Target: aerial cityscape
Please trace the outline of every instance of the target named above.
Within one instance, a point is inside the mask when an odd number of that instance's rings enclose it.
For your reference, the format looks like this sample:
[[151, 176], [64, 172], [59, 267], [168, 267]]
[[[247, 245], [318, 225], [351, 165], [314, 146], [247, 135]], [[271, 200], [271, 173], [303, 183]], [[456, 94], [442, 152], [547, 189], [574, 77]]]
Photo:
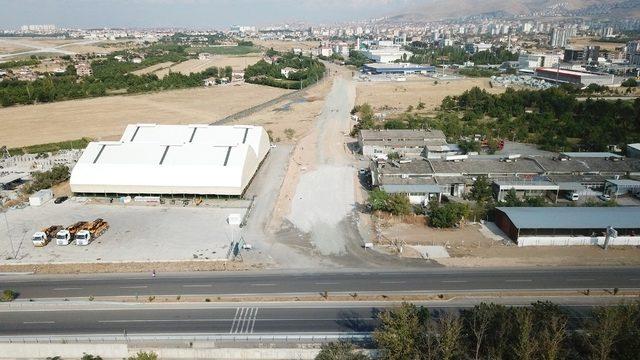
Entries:
[[345, 1], [241, 0], [0, 0], [0, 359], [154, 360], [159, 359], [317, 359], [321, 360], [416, 359], [639, 359], [640, 349], [640, 4], [637, 0], [457, 0], [349, 0]]

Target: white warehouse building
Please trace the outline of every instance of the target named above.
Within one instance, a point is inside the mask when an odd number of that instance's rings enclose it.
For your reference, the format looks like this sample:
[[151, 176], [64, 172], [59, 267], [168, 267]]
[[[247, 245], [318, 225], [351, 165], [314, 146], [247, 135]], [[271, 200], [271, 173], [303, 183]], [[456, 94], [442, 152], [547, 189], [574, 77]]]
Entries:
[[73, 169], [70, 181], [71, 190], [75, 193], [106, 194], [125, 194], [226, 195], [241, 196], [270, 149], [269, 137], [263, 127], [255, 126], [165, 125], [147, 124], [128, 125], [120, 141], [103, 141], [90, 143]]

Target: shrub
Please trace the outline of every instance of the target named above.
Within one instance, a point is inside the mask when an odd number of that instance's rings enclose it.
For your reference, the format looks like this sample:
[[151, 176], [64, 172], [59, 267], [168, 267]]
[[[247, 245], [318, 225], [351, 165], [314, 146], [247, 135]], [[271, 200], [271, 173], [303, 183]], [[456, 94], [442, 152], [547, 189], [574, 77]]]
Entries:
[[42, 172], [35, 172], [33, 175], [33, 181], [29, 185], [25, 187], [24, 191], [27, 193], [33, 193], [43, 189], [46, 189], [65, 181], [69, 178], [69, 167], [62, 165], [55, 165], [50, 171]]
[[10, 302], [14, 300], [18, 297], [19, 293], [9, 289], [7, 289], [2, 292], [2, 297], [0, 298], [0, 302]]
[[429, 225], [436, 228], [450, 228], [458, 226], [462, 219], [468, 215], [469, 209], [466, 204], [456, 203], [449, 203], [442, 205], [435, 200], [429, 203]]

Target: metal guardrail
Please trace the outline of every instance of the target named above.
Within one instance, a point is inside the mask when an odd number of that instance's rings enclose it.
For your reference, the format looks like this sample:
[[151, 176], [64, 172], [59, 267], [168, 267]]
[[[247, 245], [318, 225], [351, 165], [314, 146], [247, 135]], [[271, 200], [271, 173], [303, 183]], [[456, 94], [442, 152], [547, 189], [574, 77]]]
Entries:
[[305, 342], [311, 343], [343, 340], [356, 341], [367, 341], [371, 340], [371, 333], [335, 333], [333, 334], [304, 334], [300, 335], [292, 334], [193, 334], [186, 335], [174, 334], [162, 334], [154, 335], [150, 334], [114, 335], [38, 335], [14, 336], [0, 336], [0, 343], [25, 343], [48, 344], [59, 343], [63, 344], [76, 343], [103, 343], [145, 341], [215, 341], [238, 342]]

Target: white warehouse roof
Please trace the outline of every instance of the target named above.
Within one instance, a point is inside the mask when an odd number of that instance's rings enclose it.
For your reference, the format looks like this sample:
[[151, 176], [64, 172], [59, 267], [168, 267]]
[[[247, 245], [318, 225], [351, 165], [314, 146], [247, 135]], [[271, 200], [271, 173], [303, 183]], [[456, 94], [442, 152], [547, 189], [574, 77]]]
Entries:
[[259, 126], [242, 125], [232, 126], [213, 126], [204, 124], [178, 125], [136, 124], [127, 126], [120, 141], [124, 143], [157, 143], [166, 145], [191, 144], [208, 144], [218, 146], [235, 146], [241, 144], [245, 144], [249, 145], [261, 162], [269, 149], [269, 143], [268, 136], [263, 128]]
[[241, 195], [249, 183], [269, 150], [268, 136], [262, 127], [246, 126], [169, 125], [129, 125], [120, 141], [112, 142], [91, 142], [72, 171], [70, 183], [72, 192], [81, 193], [156, 194]]

